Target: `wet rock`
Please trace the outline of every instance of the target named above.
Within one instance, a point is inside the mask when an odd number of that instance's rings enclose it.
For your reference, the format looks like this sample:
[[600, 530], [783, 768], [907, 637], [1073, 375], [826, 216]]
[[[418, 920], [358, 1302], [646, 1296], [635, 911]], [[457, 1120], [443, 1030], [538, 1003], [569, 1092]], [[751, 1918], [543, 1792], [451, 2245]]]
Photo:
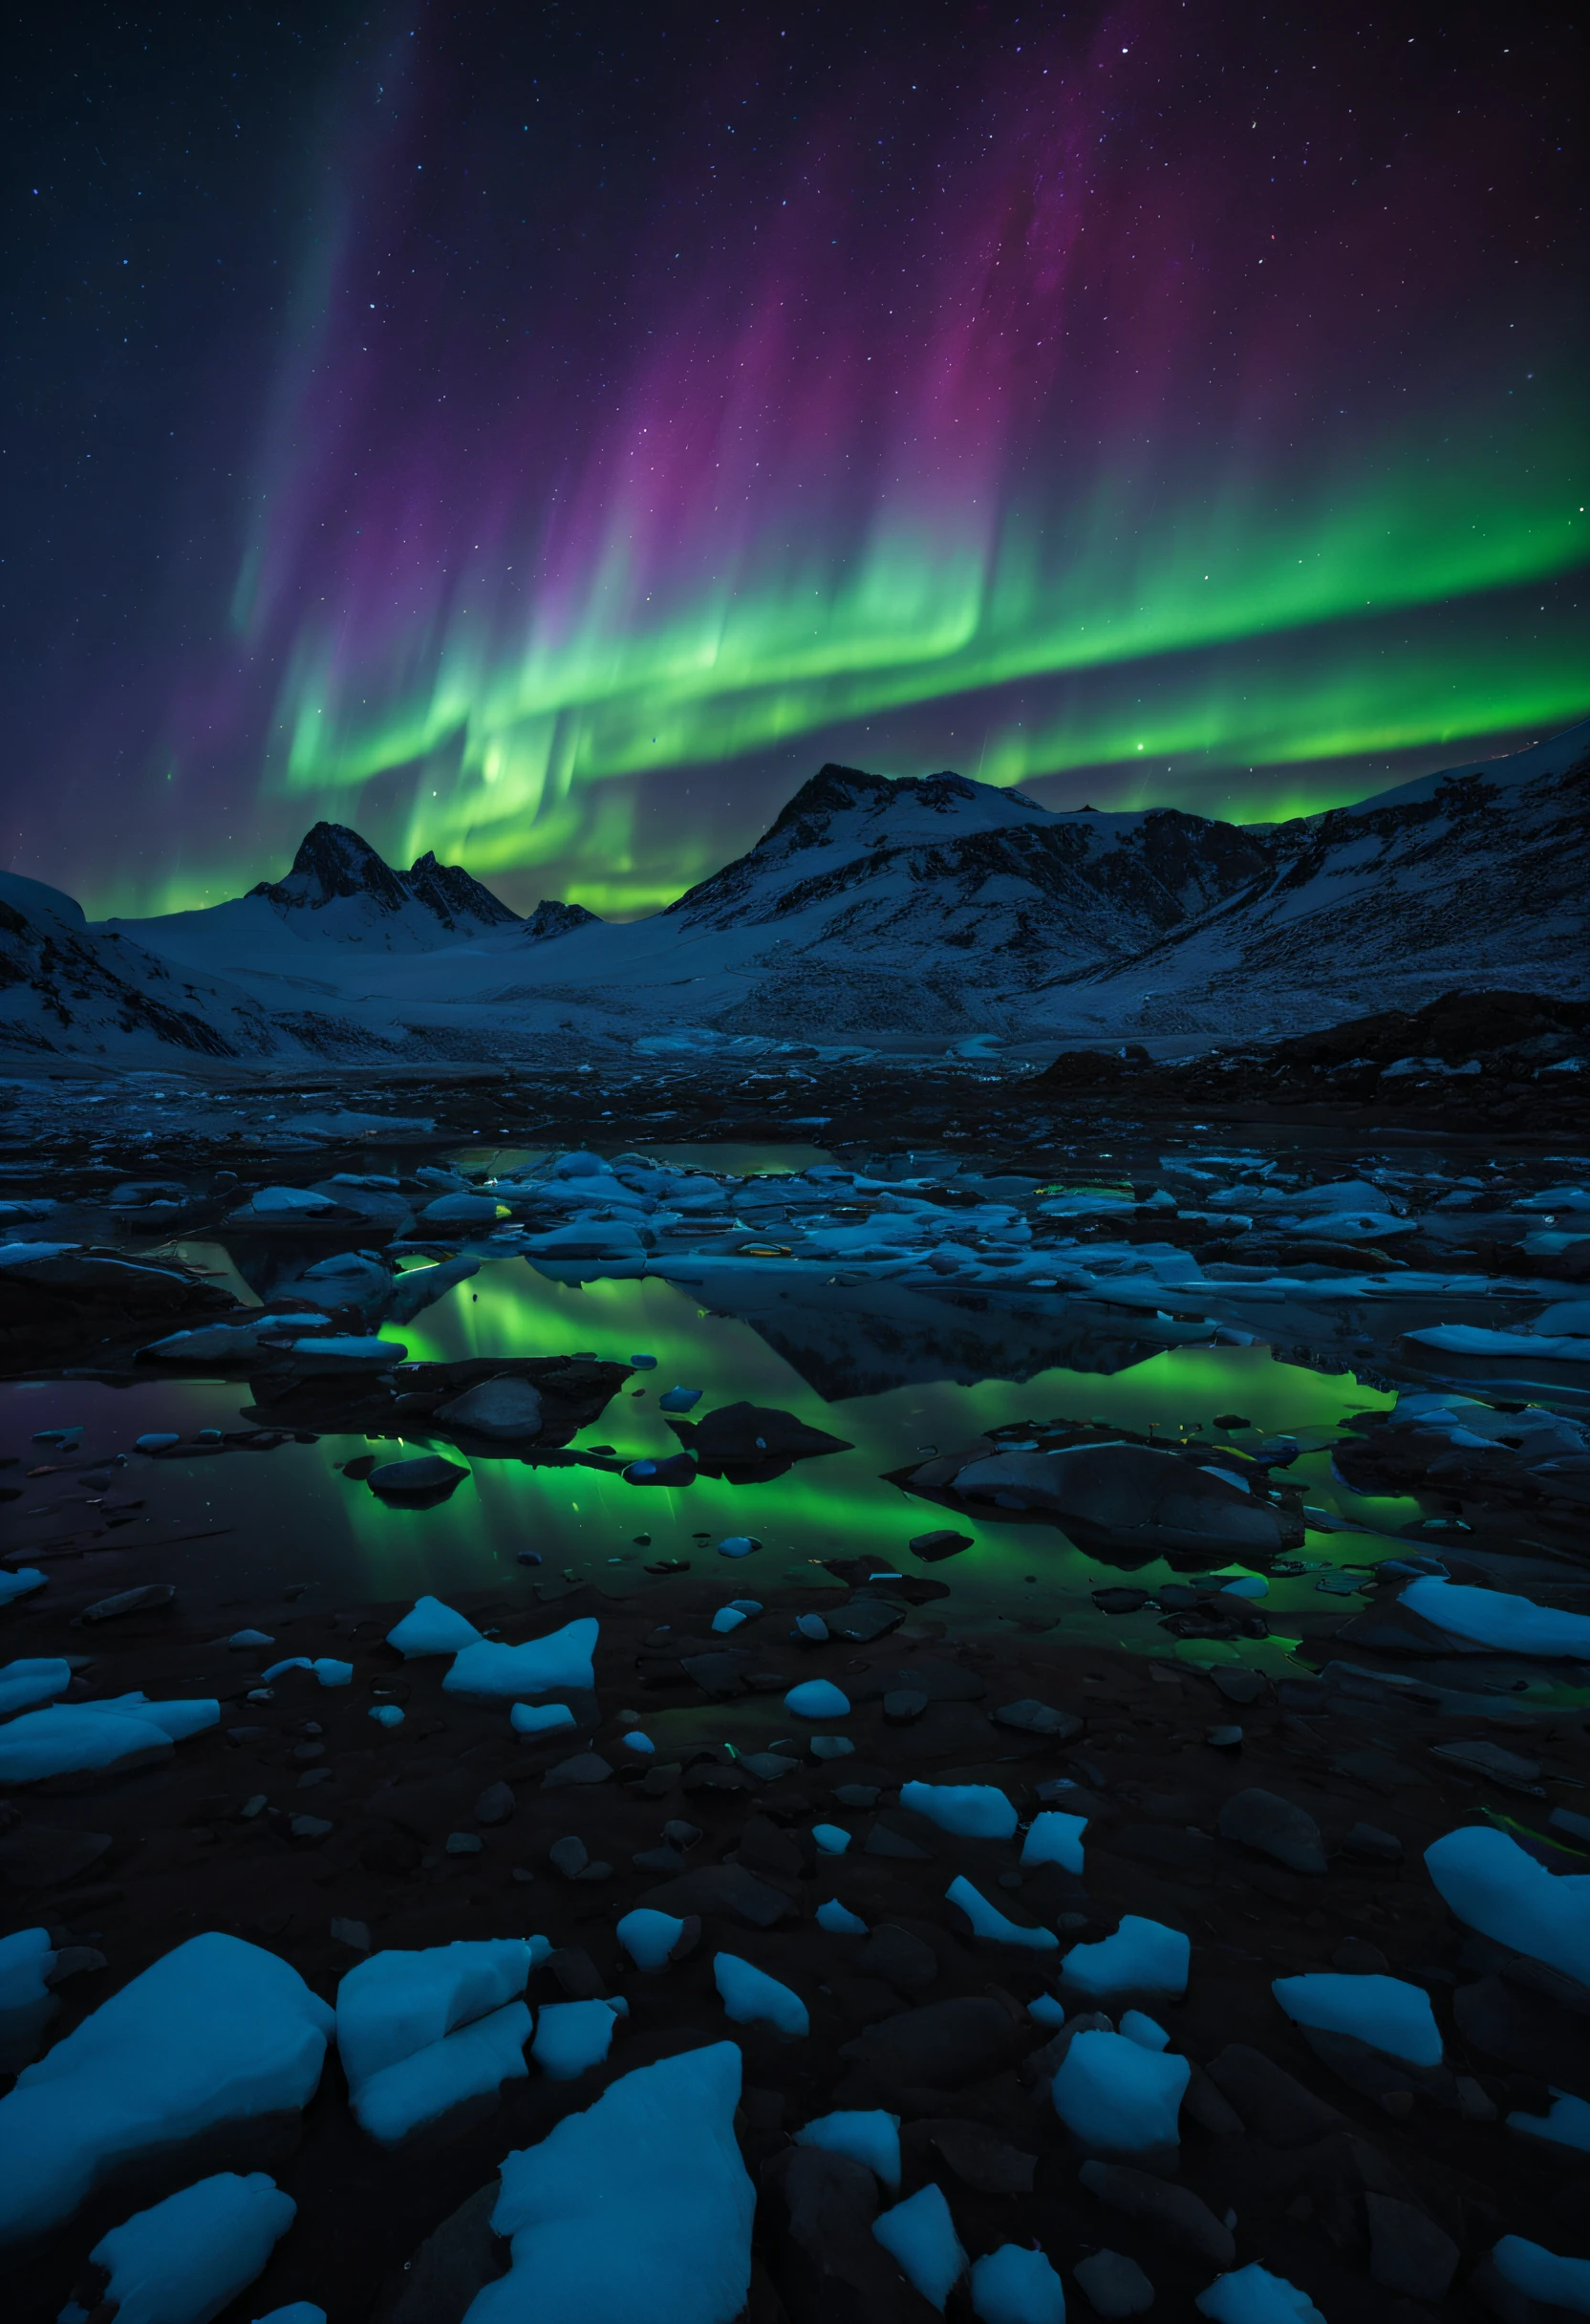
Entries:
[[947, 1529], [937, 1529], [912, 1538], [908, 1544], [911, 1553], [926, 1561], [936, 1561], [956, 1555], [973, 1545], [973, 1537], [967, 1537]]
[[1407, 2111], [1402, 2101], [1421, 2091], [1449, 2111], [1462, 2112], [1455, 2077], [1444, 2065], [1418, 2068], [1353, 2036], [1300, 2025], [1296, 2030], [1320, 2059], [1349, 2087], [1380, 2103], [1386, 2111], [1397, 2115]]
[[1247, 1846], [1298, 1873], [1322, 1874], [1327, 1867], [1322, 1840], [1315, 1820], [1304, 1810], [1277, 1794], [1256, 1788], [1237, 1793], [1223, 1803], [1217, 1821], [1221, 1837]]
[[997, 1500], [1001, 1506], [1043, 1510], [1055, 1516], [1068, 1532], [1117, 1546], [1161, 1552], [1173, 1549], [1277, 1552], [1301, 1540], [1301, 1532], [1268, 1502], [1214, 1472], [1170, 1452], [1134, 1444], [1078, 1445], [1056, 1452], [999, 1452], [968, 1461], [956, 1474], [952, 1490], [959, 1496]]
[[1194, 2063], [1183, 2103], [1183, 2114], [1214, 2137], [1225, 2139], [1244, 2136], [1244, 2125], [1242, 2120], [1203, 2068]]
[[1104, 1843], [1116, 1853], [1149, 1863], [1202, 1884], [1213, 1881], [1216, 1854], [1214, 1842], [1207, 1835], [1171, 1825], [1133, 1824], [1112, 1828]]
[[995, 2073], [1009, 2062], [1018, 2042], [1011, 2017], [997, 2000], [980, 1996], [964, 1996], [922, 2006], [889, 2019], [840, 2050], [840, 2056], [854, 2059], [891, 2084], [953, 2090]]
[[1133, 2259], [1109, 2249], [1101, 2249], [1076, 2264], [1072, 2271], [1076, 2282], [1099, 2316], [1113, 2319], [1144, 2313], [1154, 2304], [1154, 2286]]
[[1221, 2094], [1230, 2101], [1252, 2133], [1270, 2144], [1288, 2147], [1311, 2143], [1343, 2127], [1343, 2117], [1265, 2055], [1249, 2045], [1231, 2044], [1209, 2062], [1207, 2073]]
[[1216, 2269], [1229, 2269], [1235, 2261], [1235, 2246], [1232, 2232], [1196, 2194], [1150, 2173], [1122, 2164], [1091, 2160], [1083, 2163], [1078, 2177], [1085, 2189], [1096, 2199], [1136, 2220], [1170, 2244], [1207, 2261]]
[[85, 1946], [72, 1946], [57, 1949], [53, 1967], [47, 1974], [46, 1983], [53, 1990], [77, 1975], [103, 1971], [108, 1966], [107, 1957], [96, 1948]]
[[505, 1781], [497, 1781], [483, 1790], [476, 1800], [473, 1812], [476, 1822], [489, 1826], [500, 1825], [511, 1818], [517, 1807], [517, 1799], [512, 1788]]
[[1241, 1668], [1217, 1668], [1210, 1673], [1216, 1688], [1228, 1700], [1242, 1706], [1250, 1705], [1263, 1698], [1269, 1691], [1269, 1683], [1260, 1673]]
[[582, 1753], [559, 1763], [545, 1774], [542, 1779], [542, 1789], [595, 1784], [607, 1781], [614, 1772], [606, 1760], [594, 1753]]
[[995, 1710], [990, 1715], [996, 1725], [1016, 1731], [1050, 1737], [1063, 1741], [1071, 1739], [1083, 1732], [1085, 1722], [1074, 1714], [1056, 1710], [1033, 1698], [1025, 1698]]
[[[907, 2137], [911, 2149], [933, 2149], [964, 2184], [982, 2194], [1000, 2196], [1030, 2195], [1038, 2157], [1010, 2145], [982, 2124], [957, 2120], [926, 2119], [913, 2125]], [[934, 2166], [931, 2153], [926, 2158], [926, 2170], [931, 2177]]]
[[176, 1598], [175, 1585], [152, 1583], [129, 1589], [97, 1602], [84, 1609], [79, 1619], [85, 1623], [94, 1624], [169, 1606]]
[[854, 1644], [870, 1644], [896, 1629], [905, 1619], [905, 1610], [879, 1599], [857, 1596], [842, 1608], [827, 1617], [828, 1627], [833, 1635]]
[[460, 2324], [478, 2294], [507, 2272], [511, 2258], [509, 2243], [492, 2233], [490, 2223], [502, 2187], [495, 2177], [454, 2211], [421, 2243], [376, 2311], [374, 2324]]
[[1331, 1955], [1332, 1969], [1344, 1973], [1372, 1974], [1388, 1974], [1390, 1965], [1386, 1956], [1378, 1947], [1356, 1936], [1347, 1936], [1337, 1945]]
[[543, 1400], [534, 1384], [521, 1376], [505, 1374], [480, 1383], [466, 1389], [463, 1394], [439, 1406], [434, 1417], [447, 1431], [505, 1441], [531, 1440], [540, 1433], [543, 1424]]
[[806, 1869], [806, 1856], [799, 1842], [763, 1815], [754, 1814], [747, 1818], [741, 1831], [739, 1845], [739, 1862], [749, 1871], [769, 1873], [779, 1878], [800, 1880]]
[[399, 1461], [380, 1463], [370, 1471], [366, 1481], [370, 1489], [383, 1498], [423, 1500], [428, 1503], [446, 1498], [471, 1472], [437, 1454], [425, 1454]]
[[1095, 1606], [1105, 1614], [1117, 1616], [1132, 1614], [1141, 1610], [1150, 1603], [1150, 1593], [1144, 1589], [1123, 1585], [1111, 1585], [1093, 1590], [1092, 1600]]
[[1389, 1864], [1401, 1863], [1405, 1853], [1401, 1840], [1394, 1835], [1362, 1821], [1354, 1824], [1344, 1838], [1343, 1848], [1348, 1855], [1366, 1861]]
[[914, 1689], [898, 1689], [885, 1695], [882, 1702], [882, 1714], [886, 1724], [893, 1726], [911, 1725], [921, 1719], [929, 1708], [929, 1696]]
[[720, 1407], [695, 1424], [670, 1416], [669, 1425], [696, 1458], [700, 1474], [710, 1475], [746, 1469], [775, 1474], [798, 1460], [852, 1449], [849, 1442], [806, 1424], [788, 1411], [741, 1402]]
[[554, 1978], [567, 1998], [575, 2000], [607, 1998], [607, 1987], [600, 1971], [590, 1954], [583, 1947], [570, 1946], [555, 1949], [548, 1957], [545, 1966]]
[[899, 2268], [870, 2231], [880, 2201], [877, 2179], [865, 2163], [814, 2146], [791, 2145], [771, 2157], [763, 2166], [763, 2184], [773, 2196], [771, 2227], [779, 2250], [778, 2288], [791, 2324], [930, 2324], [936, 2312], [908, 2284]]
[[445, 1854], [455, 1857], [480, 1855], [483, 1850], [483, 1842], [478, 1834], [457, 1831], [448, 1834], [445, 1843]]
[[746, 1794], [755, 1790], [754, 1778], [739, 1766], [726, 1766], [711, 1760], [702, 1760], [687, 1768], [682, 1775], [682, 1788], [687, 1795], [709, 1795]]
[[112, 1836], [23, 1822], [0, 1837], [0, 1881], [23, 1888], [62, 1887], [98, 1861], [113, 1845]]
[[554, 1842], [548, 1851], [548, 1860], [554, 1868], [569, 1880], [577, 1879], [586, 1869], [591, 1860], [585, 1842], [576, 1836], [567, 1836]]
[[1496, 1974], [1458, 1988], [1452, 1998], [1453, 2016], [1460, 2034], [1472, 2050], [1513, 2070], [1590, 2101], [1590, 2026], [1542, 1994], [1532, 1992]]
[[875, 1821], [864, 1844], [864, 1854], [904, 1861], [933, 1861], [932, 1851], [880, 1820]]
[[732, 1650], [714, 1650], [681, 1657], [680, 1666], [686, 1676], [715, 1699], [727, 1699], [744, 1690], [747, 1684], [747, 1672], [753, 1665], [753, 1657]]
[[[316, 1844], [330, 1835], [334, 1825], [329, 1820], [306, 1815], [299, 1815], [290, 1818], [289, 1828], [290, 1838], [302, 1843]], [[478, 1849], [480, 1843], [477, 1839], [473, 1843]]]
[[694, 1869], [646, 1893], [639, 1902], [650, 1907], [677, 1916], [725, 1914], [752, 1927], [769, 1927], [796, 1913], [790, 1899], [741, 1865], [720, 1864]]
[[896, 1924], [884, 1924], [873, 1930], [856, 1950], [856, 1967], [866, 1974], [881, 1978], [897, 1992], [912, 1996], [924, 1990], [937, 1978], [938, 1962], [930, 1946]]
[[1459, 2261], [1459, 2248], [1432, 2220], [1412, 2205], [1382, 2193], [1367, 2192], [1364, 2201], [1370, 2242], [1369, 2272], [1375, 2284], [1414, 2300], [1435, 2302], [1445, 2297]]

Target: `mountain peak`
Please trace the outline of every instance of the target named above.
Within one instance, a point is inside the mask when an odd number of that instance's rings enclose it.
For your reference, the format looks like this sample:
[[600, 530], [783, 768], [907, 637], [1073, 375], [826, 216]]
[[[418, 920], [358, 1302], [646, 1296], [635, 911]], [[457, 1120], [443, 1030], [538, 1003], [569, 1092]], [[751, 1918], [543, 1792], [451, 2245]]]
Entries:
[[460, 867], [441, 865], [430, 850], [419, 858], [406, 875], [392, 867], [363, 836], [349, 827], [322, 820], [314, 824], [300, 843], [289, 873], [281, 882], [262, 882], [249, 893], [264, 898], [280, 913], [321, 912], [353, 902], [379, 921], [395, 918], [418, 906], [448, 931], [473, 934], [483, 928], [515, 923], [519, 915]]
[[263, 882], [250, 893], [266, 896], [280, 908], [321, 910], [342, 897], [368, 896], [386, 912], [398, 912], [409, 899], [404, 882], [369, 843], [353, 828], [322, 820], [314, 824], [299, 844], [290, 873], [279, 883]]

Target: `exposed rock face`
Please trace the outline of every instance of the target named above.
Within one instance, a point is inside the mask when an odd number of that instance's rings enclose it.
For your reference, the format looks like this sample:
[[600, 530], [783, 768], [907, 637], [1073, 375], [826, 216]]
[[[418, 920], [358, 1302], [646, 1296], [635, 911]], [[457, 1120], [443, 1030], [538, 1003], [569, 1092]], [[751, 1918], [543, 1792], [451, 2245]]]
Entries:
[[339, 902], [357, 901], [373, 909], [373, 915], [398, 915], [417, 904], [450, 933], [469, 934], [517, 922], [519, 915], [460, 867], [440, 865], [432, 851], [419, 856], [406, 875], [390, 866], [362, 836], [349, 828], [322, 821], [313, 826], [299, 846], [290, 873], [280, 883], [263, 882], [250, 891], [282, 914], [323, 913]]

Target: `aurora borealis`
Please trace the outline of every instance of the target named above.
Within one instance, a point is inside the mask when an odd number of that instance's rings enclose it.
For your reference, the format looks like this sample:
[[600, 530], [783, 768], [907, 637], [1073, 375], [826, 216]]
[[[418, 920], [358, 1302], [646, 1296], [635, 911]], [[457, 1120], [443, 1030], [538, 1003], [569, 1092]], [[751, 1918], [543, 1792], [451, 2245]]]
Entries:
[[744, 845], [825, 756], [896, 774], [949, 764], [1061, 805], [1176, 805], [1260, 819], [1325, 805], [1559, 727], [1590, 707], [1582, 158], [1571, 140], [1576, 35], [1541, 15], [1396, 10], [1376, 19], [1155, 0], [1080, 10], [918, 5], [707, 13], [592, 5], [417, 10], [124, 28], [108, 14], [32, 33], [42, 102], [16, 121], [17, 396], [4, 578], [12, 754], [5, 859], [108, 913], [210, 901], [274, 872], [317, 815], [354, 823], [395, 859], [434, 847], [526, 907], [547, 893], [622, 915], [654, 909]]

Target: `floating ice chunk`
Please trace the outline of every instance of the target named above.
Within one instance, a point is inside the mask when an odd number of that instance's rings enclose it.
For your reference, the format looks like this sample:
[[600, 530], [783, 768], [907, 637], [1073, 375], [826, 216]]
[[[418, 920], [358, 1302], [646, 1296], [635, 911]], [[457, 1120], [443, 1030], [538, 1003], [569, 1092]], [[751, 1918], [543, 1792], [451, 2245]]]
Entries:
[[813, 1826], [813, 1838], [820, 1853], [834, 1855], [846, 1853], [850, 1843], [851, 1835], [843, 1828], [831, 1824], [822, 1823]]
[[[1223, 1581], [1224, 1595], [1258, 1599], [1268, 1596], [1269, 1584], [1265, 1577], [1257, 1575], [1244, 1575]], [[1217, 1474], [1228, 1474], [1222, 1471]]]
[[1450, 1582], [1439, 1579], [1422, 1577], [1405, 1586], [1400, 1601], [1416, 1613], [1450, 1634], [1511, 1653], [1590, 1660], [1590, 1617], [1539, 1606], [1525, 1596]]
[[526, 2077], [528, 2070], [524, 2052], [531, 2031], [531, 2012], [523, 2001], [513, 2001], [373, 2074], [352, 2096], [353, 2110], [363, 2130], [380, 2145], [390, 2146], [465, 2101], [494, 2095], [505, 2079]]
[[636, 1907], [618, 1922], [615, 1932], [619, 1941], [638, 1969], [645, 1972], [658, 1971], [666, 1966], [674, 1948], [684, 1932], [684, 1921], [653, 1908]]
[[481, 1632], [463, 1617], [432, 1596], [422, 1596], [387, 1635], [386, 1643], [408, 1659], [431, 1655], [455, 1654], [481, 1640]]
[[405, 1714], [401, 1708], [394, 1704], [385, 1704], [373, 1707], [368, 1713], [370, 1718], [387, 1728], [395, 1728], [404, 1722]]
[[728, 2016], [737, 2023], [766, 2024], [785, 2039], [803, 2038], [809, 2033], [809, 2017], [806, 2005], [793, 1990], [741, 1958], [721, 1951], [714, 1959], [715, 1981]]
[[354, 1664], [333, 1658], [316, 1657], [312, 1666], [322, 1688], [337, 1688], [351, 1684], [354, 1672]]
[[1083, 1835], [1087, 1821], [1087, 1818], [1060, 1811], [1044, 1811], [1035, 1817], [1024, 1839], [1020, 1861], [1025, 1867], [1053, 1862], [1066, 1871], [1080, 1876], [1084, 1871]]
[[872, 2235], [892, 2255], [915, 2291], [941, 2313], [950, 2292], [967, 2270], [967, 2256], [957, 2238], [950, 2209], [937, 2184], [930, 2183], [903, 2203], [881, 2214], [872, 2224]]
[[153, 1454], [171, 1450], [179, 1444], [181, 1439], [177, 1433], [169, 1431], [146, 1431], [137, 1436], [134, 1441], [135, 1449], [147, 1454]]
[[867, 1934], [868, 1925], [846, 1907], [837, 1898], [830, 1898], [819, 1905], [814, 1916], [819, 1926], [831, 1933], [862, 1935]]
[[541, 2070], [553, 2079], [569, 2080], [606, 2059], [611, 2044], [615, 2016], [606, 2000], [582, 2000], [544, 2005], [540, 2011], [531, 2054]]
[[717, 1546], [718, 1555], [732, 1559], [741, 1559], [751, 1554], [761, 1546], [756, 1538], [745, 1536], [730, 1536], [723, 1539]]
[[0, 2246], [48, 2232], [69, 2217], [107, 2173], [149, 2150], [168, 2146], [240, 2118], [302, 2108], [318, 2083], [334, 2015], [287, 1962], [226, 1933], [209, 1932], [177, 1947], [109, 1999], [37, 2062], [25, 2068], [0, 2105], [0, 2147], [9, 2159], [0, 2180]]
[[1525, 2135], [1583, 2151], [1590, 2151], [1590, 2103], [1553, 2088], [1550, 2094], [1553, 2101], [1546, 2115], [1538, 2116], [1519, 2111], [1511, 2112], [1506, 2119], [1508, 2127]]
[[957, 1836], [1006, 1840], [1014, 1835], [1018, 1820], [1015, 1808], [1001, 1789], [986, 1785], [945, 1785], [913, 1780], [901, 1787], [899, 1805], [921, 1816], [940, 1829]]
[[1217, 2277], [1194, 2301], [1199, 2312], [1216, 2324], [1325, 2324], [1325, 2319], [1300, 2290], [1254, 2262], [1242, 2268]]
[[620, 1738], [624, 1746], [633, 1752], [644, 1755], [655, 1754], [655, 1745], [642, 1731], [634, 1730], [627, 1732]]
[[1154, 2054], [1121, 2034], [1090, 2029], [1075, 2035], [1051, 2086], [1056, 2112], [1084, 2144], [1115, 2153], [1136, 2152], [1178, 2143], [1178, 2110], [1192, 2074], [1186, 2057]]
[[132, 2217], [106, 2234], [91, 2252], [92, 2261], [110, 2271], [104, 2298], [113, 2305], [119, 2324], [205, 2324], [262, 2272], [277, 2241], [292, 2223], [298, 2206], [264, 2173], [225, 2173], [202, 2180]]
[[257, 1190], [250, 1198], [230, 1215], [233, 1219], [245, 1220], [250, 1217], [287, 1218], [299, 1214], [309, 1215], [336, 1209], [334, 1197], [303, 1189], [285, 1186], [269, 1186]]
[[1444, 2046], [1425, 1990], [1387, 1975], [1312, 1972], [1273, 1980], [1272, 1991], [1284, 2012], [1295, 2023], [1322, 2032], [1351, 2035], [1382, 2052], [1422, 2068], [1440, 2064]]
[[897, 2190], [901, 2180], [900, 2117], [881, 2110], [834, 2112], [808, 2122], [794, 2134], [794, 2143], [843, 2155], [868, 2165], [890, 2191]]
[[958, 1875], [946, 1892], [947, 1901], [958, 1906], [971, 1923], [974, 1935], [981, 1939], [1035, 1950], [1058, 1950], [1059, 1939], [1051, 1930], [1039, 1926], [1024, 1926], [1012, 1922], [988, 1902], [967, 1878]]
[[43, 1587], [48, 1578], [41, 1570], [23, 1567], [9, 1571], [0, 1571], [0, 1606]]
[[537, 1707], [516, 1702], [510, 1709], [510, 1724], [514, 1732], [522, 1735], [538, 1733], [574, 1727], [576, 1723], [571, 1710], [566, 1704], [550, 1704]]
[[1425, 1851], [1425, 1863], [1438, 1891], [1458, 1920], [1507, 1947], [1558, 1969], [1590, 1986], [1590, 1875], [1554, 1875], [1503, 1832], [1479, 1825], [1448, 1833]]
[[300, 1656], [284, 1658], [269, 1667], [261, 1673], [263, 1684], [272, 1684], [291, 1669], [312, 1669], [313, 1664], [311, 1658]]
[[733, 1606], [720, 1608], [714, 1616], [711, 1626], [715, 1633], [725, 1634], [741, 1626], [747, 1617]]
[[1065, 2303], [1061, 2280], [1043, 2252], [1021, 2246], [1006, 2244], [973, 2263], [971, 2277], [972, 2309], [981, 2324], [1065, 2324]]
[[1066, 1954], [1062, 1967], [1065, 1982], [1080, 1993], [1102, 1995], [1134, 1990], [1178, 1995], [1186, 1990], [1190, 1961], [1190, 1940], [1185, 1934], [1146, 1918], [1125, 1914], [1113, 1935], [1095, 1943], [1076, 1945]]
[[[1450, 1323], [1424, 1327], [1406, 1333], [1407, 1340], [1448, 1353], [1486, 1357], [1515, 1358], [1522, 1361], [1590, 1361], [1590, 1337], [1576, 1333], [1546, 1337], [1536, 1330], [1519, 1332], [1496, 1330], [1475, 1325]], [[1530, 1237], [1532, 1245], [1545, 1241], [1547, 1237]]]
[[326, 2312], [310, 2301], [291, 2302], [269, 2313], [267, 2316], [255, 2320], [255, 2324], [327, 2324]]
[[532, 1966], [531, 1946], [522, 1938], [459, 1942], [420, 1950], [385, 1949], [354, 1966], [340, 1981], [336, 1997], [337, 2045], [351, 2088], [356, 2094], [373, 2077], [521, 1995]]
[[70, 1685], [72, 1673], [70, 1666], [60, 1658], [32, 1658], [13, 1661], [0, 1668], [0, 1716], [7, 1717], [39, 1704], [48, 1702]]
[[47, 1929], [36, 1926], [0, 1938], [0, 2014], [33, 2006], [49, 1995], [48, 1976], [56, 1960]]
[[1118, 2030], [1127, 2038], [1152, 2052], [1162, 2053], [1169, 2047], [1170, 2036], [1166, 2030], [1146, 2013], [1135, 2010], [1127, 2010], [1121, 2017]]
[[701, 1398], [703, 1390], [677, 1386], [665, 1391], [658, 1399], [658, 1407], [662, 1411], [678, 1413], [689, 1411]]
[[837, 1687], [826, 1680], [812, 1680], [798, 1685], [787, 1691], [784, 1699], [784, 1708], [791, 1715], [808, 1720], [844, 1717], [850, 1712], [849, 1701]]
[[1064, 2024], [1067, 2014], [1064, 2004], [1047, 1992], [1038, 1995], [1026, 2005], [1029, 2015], [1037, 2024], [1058, 2031]]
[[1492, 2247], [1491, 2262], [1505, 2281], [1528, 2298], [1578, 2313], [1590, 2314], [1590, 2261], [1560, 2256], [1524, 2238], [1510, 2233]]
[[512, 1646], [487, 1642], [467, 1646], [457, 1655], [442, 1682], [444, 1690], [498, 1696], [543, 1693], [558, 1689], [591, 1690], [595, 1685], [592, 1657], [599, 1634], [599, 1622], [591, 1616], [576, 1620], [546, 1637]]
[[742, 2068], [737, 2045], [723, 2041], [623, 2076], [586, 2112], [567, 2116], [539, 2145], [506, 2155], [491, 2227], [511, 2242], [512, 2270], [479, 2293], [466, 2312], [465, 2324], [732, 2324], [745, 2305], [751, 2271], [750, 2241], [756, 2197], [732, 2129]]
[[[180, 1742], [219, 1724], [220, 1703], [214, 1699], [196, 1699], [151, 1702], [140, 1691], [124, 1695], [71, 1708], [87, 1715], [100, 1715], [140, 1722], [157, 1729], [173, 1742]], [[68, 1715], [58, 1709], [56, 1715]]]
[[173, 1739], [148, 1721], [109, 1715], [102, 1707], [81, 1705], [69, 1707], [54, 1706], [22, 1714], [0, 1731], [0, 1784], [21, 1784], [59, 1775], [111, 1769], [121, 1763], [169, 1756]]

